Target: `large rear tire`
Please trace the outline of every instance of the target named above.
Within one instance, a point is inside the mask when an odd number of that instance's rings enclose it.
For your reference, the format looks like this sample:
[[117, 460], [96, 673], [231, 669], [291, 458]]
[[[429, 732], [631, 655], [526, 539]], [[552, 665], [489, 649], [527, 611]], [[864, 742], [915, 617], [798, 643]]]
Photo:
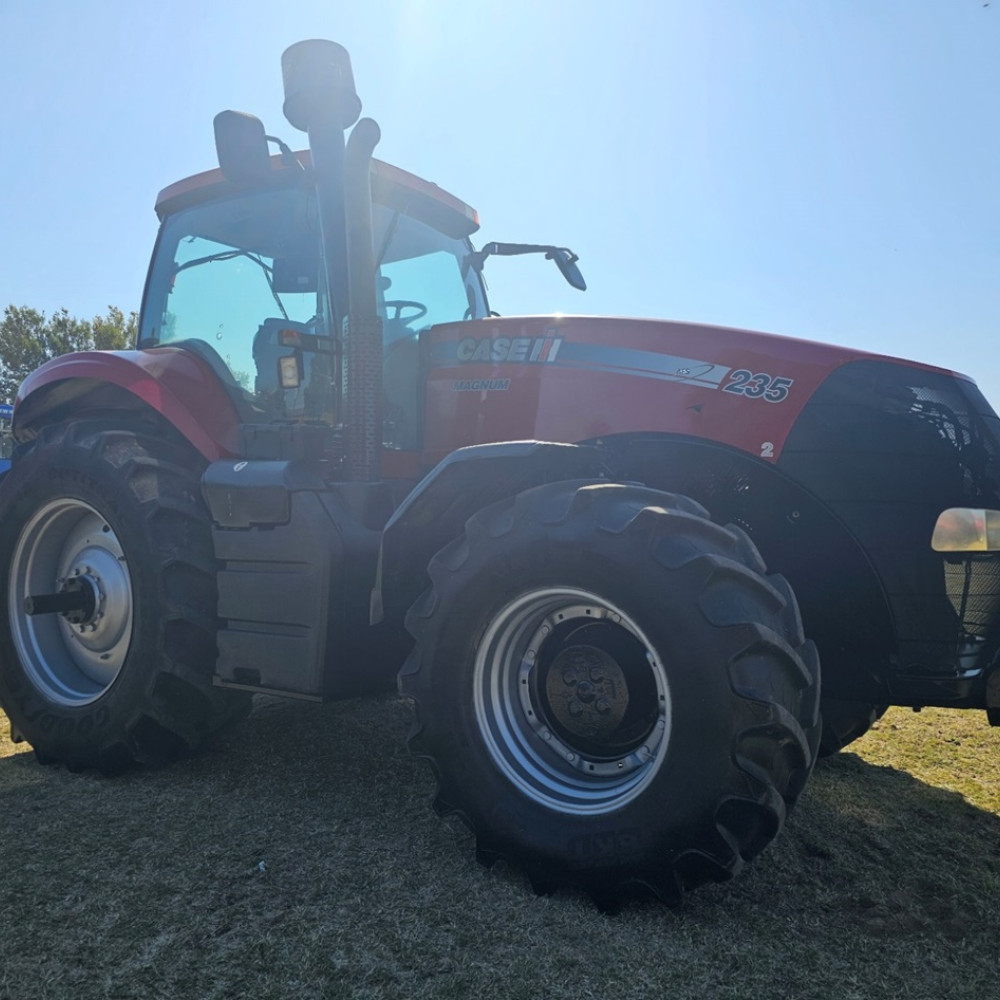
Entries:
[[203, 460], [189, 449], [160, 437], [81, 420], [50, 429], [28, 454], [19, 459], [0, 487], [0, 563], [7, 571], [6, 605], [0, 615], [0, 699], [15, 733], [31, 742], [40, 760], [115, 773], [133, 762], [160, 763], [195, 749], [209, 735], [247, 709], [248, 697], [213, 688], [216, 618], [215, 565], [208, 514], [200, 494], [199, 478]]
[[674, 901], [682, 889], [729, 878], [776, 836], [812, 770], [818, 741], [818, 663], [813, 645], [804, 640], [795, 600], [782, 577], [764, 577], [764, 564], [743, 532], [713, 524], [699, 504], [643, 487], [601, 483], [557, 483], [533, 489], [484, 510], [429, 565], [432, 588], [411, 610], [406, 625], [418, 641], [400, 676], [400, 689], [415, 700], [416, 720], [410, 749], [431, 761], [438, 778], [437, 810], [459, 815], [476, 834], [478, 855], [486, 864], [504, 857], [522, 865], [539, 892], [565, 886], [583, 890], [608, 907], [639, 891]]

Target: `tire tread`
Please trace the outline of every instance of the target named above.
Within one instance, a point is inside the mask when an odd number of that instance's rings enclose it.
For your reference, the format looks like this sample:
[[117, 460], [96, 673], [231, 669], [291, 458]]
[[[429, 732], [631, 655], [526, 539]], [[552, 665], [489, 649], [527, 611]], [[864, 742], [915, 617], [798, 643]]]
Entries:
[[[533, 488], [479, 512], [467, 521], [464, 532], [431, 559], [428, 570], [432, 587], [412, 606], [405, 625], [417, 641], [399, 676], [400, 690], [414, 701], [415, 722], [409, 738], [410, 751], [429, 761], [438, 783], [434, 807], [459, 816], [477, 837], [477, 857], [493, 862], [502, 859], [521, 865], [536, 888], [568, 887], [589, 893], [601, 908], [614, 907], [642, 890], [674, 903], [681, 889], [732, 877], [777, 835], [812, 770], [818, 738], [818, 662], [813, 645], [804, 638], [798, 608], [788, 582], [778, 575], [766, 576], [764, 562], [743, 530], [710, 522], [703, 507], [689, 499], [634, 485], [576, 481]], [[452, 720], [439, 718], [434, 706], [439, 682], [431, 675], [438, 633], [450, 612], [447, 596], [458, 591], [484, 539], [491, 540], [490, 552], [504, 552], [504, 543], [526, 525], [543, 527], [551, 544], [570, 551], [592, 532], [626, 537], [666, 572], [696, 589], [699, 607], [707, 625], [728, 637], [729, 667], [735, 702], [733, 740], [734, 775], [729, 787], [720, 790], [708, 832], [669, 858], [655, 856], [594, 870], [575, 870], [557, 859], [542, 857], [457, 805], [463, 793], [449, 776], [448, 761], [440, 750]], [[739, 672], [754, 657], [761, 661], [751, 686]], [[498, 574], [517, 571], [504, 553], [491, 568]]]

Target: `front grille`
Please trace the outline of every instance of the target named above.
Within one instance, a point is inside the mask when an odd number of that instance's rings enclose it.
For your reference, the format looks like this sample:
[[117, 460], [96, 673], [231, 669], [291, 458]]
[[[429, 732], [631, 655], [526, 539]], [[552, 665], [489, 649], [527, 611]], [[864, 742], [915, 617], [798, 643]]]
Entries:
[[986, 637], [993, 623], [997, 621], [1000, 613], [1000, 558], [992, 556], [978, 556], [969, 558], [945, 561], [945, 585], [950, 602], [965, 634], [977, 637]]
[[777, 464], [788, 474], [812, 492], [848, 526], [872, 562], [891, 607], [902, 670], [942, 674], [955, 669], [957, 652], [971, 639], [1000, 639], [1000, 560], [988, 556], [945, 558], [931, 549], [930, 540], [938, 515], [948, 507], [1000, 508], [1000, 421], [973, 383], [947, 374], [889, 361], [863, 361], [847, 364], [833, 373], [815, 393], [793, 428]]

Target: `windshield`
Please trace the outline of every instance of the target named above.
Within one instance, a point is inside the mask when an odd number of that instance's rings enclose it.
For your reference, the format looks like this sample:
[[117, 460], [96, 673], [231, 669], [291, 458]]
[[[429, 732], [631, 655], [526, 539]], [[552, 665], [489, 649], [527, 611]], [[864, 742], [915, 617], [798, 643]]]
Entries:
[[[338, 354], [330, 320], [331, 311], [323, 277], [318, 212], [314, 193], [300, 188], [283, 188], [248, 193], [198, 205], [169, 216], [163, 224], [148, 278], [140, 338], [142, 348], [183, 342], [207, 359], [256, 411], [256, 419], [297, 419], [335, 421], [335, 385], [339, 384]], [[375, 204], [373, 217], [378, 309], [383, 319], [385, 351], [401, 340], [417, 340], [420, 331], [433, 324], [486, 316], [486, 305], [479, 276], [471, 264], [469, 241], [449, 237], [410, 215]]]

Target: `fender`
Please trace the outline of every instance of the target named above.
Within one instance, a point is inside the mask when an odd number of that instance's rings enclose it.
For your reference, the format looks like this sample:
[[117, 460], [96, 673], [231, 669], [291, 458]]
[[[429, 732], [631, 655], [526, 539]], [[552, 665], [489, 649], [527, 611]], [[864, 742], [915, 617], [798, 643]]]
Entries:
[[44, 425], [80, 415], [82, 405], [101, 410], [152, 410], [168, 422], [210, 462], [238, 453], [240, 416], [237, 405], [210, 360], [177, 345], [138, 351], [92, 351], [62, 356], [49, 361], [27, 377], [19, 389], [13, 425], [15, 441], [30, 441]]
[[389, 519], [382, 535], [376, 579], [371, 599], [371, 624], [387, 620], [392, 626], [401, 625], [407, 609], [430, 584], [425, 570], [432, 556], [458, 535], [467, 519], [478, 511], [503, 498], [544, 483], [600, 477], [604, 468], [599, 450], [584, 446], [534, 441], [517, 441], [460, 448], [443, 460], [422, 479]]
[[[653, 488], [687, 495], [706, 506], [715, 521], [740, 525], [760, 548], [770, 571], [784, 573], [795, 589], [809, 636], [819, 645], [829, 692], [849, 700], [885, 700], [893, 636], [892, 619], [881, 584], [860, 545], [838, 518], [771, 464], [730, 447], [683, 436], [646, 434], [617, 436], [590, 444], [573, 445], [528, 441], [461, 448], [436, 466], [396, 510], [383, 533], [371, 606], [371, 623], [384, 621], [399, 632], [408, 608], [430, 584], [425, 571], [431, 557], [453, 539], [473, 513], [503, 498], [543, 483], [582, 478], [602, 478], [643, 483]], [[844, 620], [851, 621], [850, 642], [845, 641]]]
[[768, 571], [783, 574], [792, 586], [800, 608], [807, 636], [816, 642], [822, 662], [824, 695], [850, 701], [888, 701], [895, 636], [894, 620], [884, 586], [866, 550], [852, 530], [826, 503], [770, 462], [725, 445], [681, 436], [641, 434], [615, 436], [601, 442], [611, 478], [641, 482], [655, 489], [684, 494], [704, 505], [715, 522], [736, 524], [749, 535], [766, 562]]

